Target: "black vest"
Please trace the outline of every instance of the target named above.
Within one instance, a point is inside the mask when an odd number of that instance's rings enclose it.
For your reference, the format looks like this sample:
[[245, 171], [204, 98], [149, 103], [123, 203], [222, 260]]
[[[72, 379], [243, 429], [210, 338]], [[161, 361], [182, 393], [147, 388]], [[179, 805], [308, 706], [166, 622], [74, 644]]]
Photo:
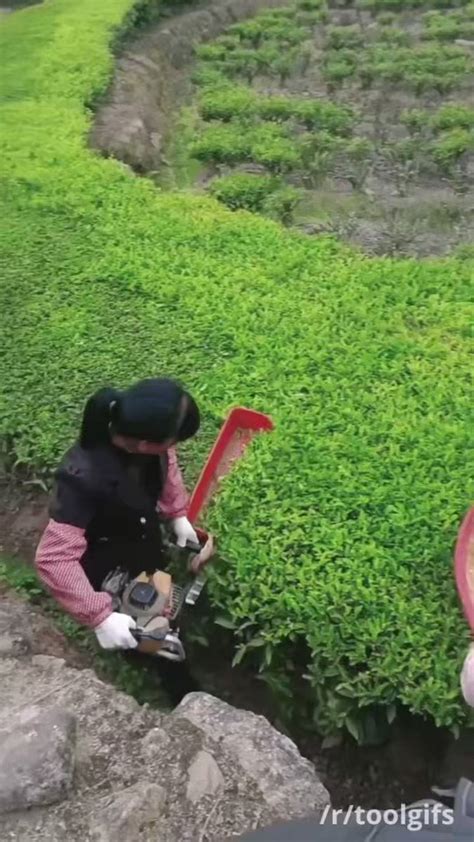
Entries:
[[120, 566], [135, 575], [144, 570], [155, 571], [162, 563], [162, 541], [161, 524], [157, 504], [166, 480], [168, 465], [167, 454], [151, 457], [130, 455], [110, 445], [86, 451], [76, 444], [65, 456], [55, 475], [55, 489], [50, 511], [52, 519], [84, 528], [88, 547], [81, 562], [90, 581], [97, 590], [110, 569]]

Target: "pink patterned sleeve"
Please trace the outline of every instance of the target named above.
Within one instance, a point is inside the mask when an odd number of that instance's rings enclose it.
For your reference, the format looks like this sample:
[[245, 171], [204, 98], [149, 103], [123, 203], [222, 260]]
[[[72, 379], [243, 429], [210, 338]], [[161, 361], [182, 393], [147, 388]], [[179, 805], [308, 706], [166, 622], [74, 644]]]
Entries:
[[159, 508], [162, 515], [168, 519], [180, 517], [186, 515], [189, 502], [189, 498], [185, 488], [184, 483], [178, 463], [175, 448], [168, 449], [168, 472], [165, 484], [159, 503]]
[[109, 594], [94, 591], [81, 565], [80, 561], [86, 548], [85, 530], [81, 528], [50, 519], [36, 551], [35, 564], [39, 577], [60, 605], [79, 623], [93, 628], [100, 624], [112, 611], [112, 600]]

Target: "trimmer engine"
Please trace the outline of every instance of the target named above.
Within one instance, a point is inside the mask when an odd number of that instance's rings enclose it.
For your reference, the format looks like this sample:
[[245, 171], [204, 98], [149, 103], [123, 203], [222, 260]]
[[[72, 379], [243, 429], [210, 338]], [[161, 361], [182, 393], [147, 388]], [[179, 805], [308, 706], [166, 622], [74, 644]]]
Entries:
[[[205, 575], [199, 572], [213, 554], [213, 539], [203, 534], [203, 545], [187, 543], [185, 550], [188, 555], [188, 569], [197, 573], [183, 588], [173, 582], [171, 575], [163, 571], [157, 571], [151, 574], [144, 572], [137, 577], [131, 579], [128, 573], [120, 569], [111, 572], [103, 582], [102, 590], [110, 593], [113, 599], [113, 610], [130, 615], [135, 619], [137, 626], [133, 633], [138, 641], [138, 651], [176, 661], [183, 661], [187, 657], [179, 635], [179, 621], [184, 605], [194, 605], [203, 588], [206, 580]], [[183, 554], [183, 550], [178, 550], [179, 554]]]

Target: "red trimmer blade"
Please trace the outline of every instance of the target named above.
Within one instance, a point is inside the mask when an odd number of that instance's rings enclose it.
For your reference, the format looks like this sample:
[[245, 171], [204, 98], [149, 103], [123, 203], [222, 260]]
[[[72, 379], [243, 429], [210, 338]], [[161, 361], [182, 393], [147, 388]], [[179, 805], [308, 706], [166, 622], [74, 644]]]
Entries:
[[464, 613], [473, 633], [474, 631], [474, 506], [468, 512], [463, 521], [459, 531], [455, 552], [455, 571], [456, 583], [460, 599], [463, 607]]
[[210, 500], [217, 488], [220, 481], [231, 469], [233, 464], [242, 454], [247, 446], [255, 435], [260, 432], [273, 430], [274, 426], [272, 420], [265, 414], [241, 407], [237, 407], [232, 410], [223, 425], [200, 476], [193, 493], [188, 511], [189, 520], [194, 523]]

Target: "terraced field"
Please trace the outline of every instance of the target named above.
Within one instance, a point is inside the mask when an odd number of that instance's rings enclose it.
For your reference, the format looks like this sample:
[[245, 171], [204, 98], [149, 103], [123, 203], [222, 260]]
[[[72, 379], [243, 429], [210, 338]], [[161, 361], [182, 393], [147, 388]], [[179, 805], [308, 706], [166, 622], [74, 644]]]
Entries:
[[331, 233], [361, 247], [370, 254], [396, 254], [423, 257], [453, 253], [471, 255], [474, 231], [474, 4], [461, 1], [457, 6], [447, 1], [362, 0], [358, 3], [326, 4], [325, 0], [302, 0], [285, 8], [266, 11], [249, 21], [236, 24], [215, 41], [197, 48], [194, 103], [183, 111], [168, 158], [172, 161], [171, 172], [161, 174], [162, 183], [208, 190], [231, 208], [246, 208], [278, 219], [310, 234]]

